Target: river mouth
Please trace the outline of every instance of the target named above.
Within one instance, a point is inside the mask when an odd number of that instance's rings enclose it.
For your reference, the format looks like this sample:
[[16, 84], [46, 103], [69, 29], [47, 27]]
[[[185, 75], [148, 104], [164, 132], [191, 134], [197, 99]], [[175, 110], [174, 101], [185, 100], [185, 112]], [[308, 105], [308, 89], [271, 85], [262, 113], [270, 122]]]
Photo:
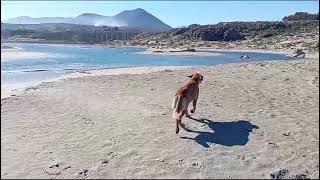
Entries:
[[[190, 56], [186, 55], [178, 56], [166, 56], [144, 55], [134, 54], [138, 52], [146, 51], [146, 48], [138, 47], [112, 47], [97, 45], [50, 44], [20, 43], [3, 43], [1, 47], [13, 47], [9, 48], [1, 49], [2, 53], [11, 53], [10, 59], [3, 58], [1, 61], [1, 78], [2, 84], [28, 83], [35, 81], [43, 81], [52, 78], [57, 78], [69, 73], [80, 72], [84, 72], [88, 70], [97, 69], [133, 67], [175, 66], [211, 66], [232, 63], [254, 62], [265, 61], [290, 60], [299, 59], [290, 57], [286, 54], [282, 53], [248, 52], [242, 52], [226, 50], [219, 50], [197, 49], [197, 52], [216, 53], [221, 54], [217, 56]], [[45, 54], [45, 56], [37, 56], [37, 53]], [[18, 53], [20, 55], [15, 58]]]

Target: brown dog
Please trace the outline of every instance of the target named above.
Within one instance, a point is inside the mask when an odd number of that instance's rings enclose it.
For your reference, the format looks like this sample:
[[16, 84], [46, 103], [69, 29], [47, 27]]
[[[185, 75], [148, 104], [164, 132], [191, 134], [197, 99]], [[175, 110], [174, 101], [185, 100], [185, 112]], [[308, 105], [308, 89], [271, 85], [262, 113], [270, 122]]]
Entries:
[[196, 105], [199, 93], [199, 84], [203, 81], [203, 77], [200, 73], [195, 73], [187, 77], [191, 78], [187, 80], [179, 89], [175, 95], [172, 106], [173, 110], [173, 117], [176, 121], [176, 134], [180, 133], [179, 132], [179, 124], [181, 127], [181, 120], [184, 115], [186, 115], [186, 117], [190, 117], [188, 113], [188, 107], [191, 101], [193, 102], [193, 108], [190, 113], [194, 113], [196, 109]]

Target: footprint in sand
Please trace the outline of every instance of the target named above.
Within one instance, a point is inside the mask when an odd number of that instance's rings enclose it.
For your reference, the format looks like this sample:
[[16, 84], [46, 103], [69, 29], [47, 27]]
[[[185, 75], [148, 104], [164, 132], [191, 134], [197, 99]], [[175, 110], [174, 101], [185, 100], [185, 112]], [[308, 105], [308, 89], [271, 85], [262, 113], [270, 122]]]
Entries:
[[77, 174], [81, 175], [86, 176], [88, 175], [88, 170], [87, 169], [83, 169], [82, 171]]
[[319, 87], [319, 77], [315, 77], [312, 81], [312, 84], [316, 86], [317, 87]]
[[94, 121], [88, 118], [81, 115], [75, 115], [76, 117], [80, 117], [82, 121], [84, 121], [85, 124], [90, 125], [94, 125]]
[[106, 142], [101, 145], [101, 147], [110, 147], [111, 146], [112, 147], [116, 145], [116, 144], [120, 141], [114, 138], [109, 138], [111, 139], [107, 139]]
[[118, 156], [118, 154], [112, 151], [108, 152], [110, 153], [107, 153], [105, 158], [103, 158], [103, 159], [101, 163], [101, 164], [105, 164], [109, 163], [112, 159]]

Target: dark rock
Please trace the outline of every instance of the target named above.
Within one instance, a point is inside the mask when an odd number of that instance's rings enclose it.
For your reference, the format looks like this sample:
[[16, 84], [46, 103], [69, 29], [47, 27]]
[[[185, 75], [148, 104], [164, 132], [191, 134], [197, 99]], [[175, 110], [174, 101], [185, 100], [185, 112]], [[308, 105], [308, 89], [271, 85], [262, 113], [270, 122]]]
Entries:
[[66, 170], [72, 167], [70, 166], [66, 166], [68, 167], [63, 168], [63, 170]]
[[281, 169], [277, 171], [271, 173], [270, 175], [272, 179], [286, 179], [287, 175], [288, 177], [289, 171], [286, 169]]
[[59, 167], [61, 165], [58, 163], [54, 163], [53, 165], [49, 166], [49, 168]]
[[82, 174], [86, 176], [88, 171], [87, 169], [82, 170], [84, 171], [79, 172], [80, 176]]
[[192, 166], [198, 166], [198, 163], [192, 163]]
[[277, 171], [271, 173], [270, 175], [272, 179], [308, 179], [306, 174], [302, 173], [296, 174], [289, 174], [289, 170], [285, 169], [281, 169]]
[[275, 143], [269, 142], [268, 144], [272, 145], [273, 147], [277, 147], [279, 146]]
[[298, 175], [294, 175], [290, 176], [290, 179], [310, 179], [306, 177], [308, 176], [304, 174], [296, 174]]
[[289, 136], [290, 134], [290, 132], [286, 132], [282, 134], [285, 136]]
[[301, 49], [297, 49], [294, 54], [293, 57], [305, 57], [305, 55], [306, 53], [302, 51], [304, 50]]
[[102, 164], [106, 164], [110, 161], [109, 160], [105, 160], [100, 163]]
[[181, 51], [186, 52], [196, 52], [196, 50], [191, 48], [187, 48], [187, 49]]

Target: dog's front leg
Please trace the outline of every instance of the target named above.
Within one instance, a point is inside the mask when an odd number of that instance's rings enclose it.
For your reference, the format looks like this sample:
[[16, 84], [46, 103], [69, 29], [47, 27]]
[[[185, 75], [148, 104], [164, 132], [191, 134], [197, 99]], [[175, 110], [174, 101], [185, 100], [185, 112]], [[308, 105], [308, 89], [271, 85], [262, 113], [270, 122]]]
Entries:
[[194, 113], [196, 109], [196, 107], [197, 99], [196, 99], [194, 100], [193, 101], [193, 110], [192, 108], [191, 113]]
[[181, 123], [181, 118], [180, 120], [176, 119], [176, 134], [180, 133], [179, 132], [179, 126]]

